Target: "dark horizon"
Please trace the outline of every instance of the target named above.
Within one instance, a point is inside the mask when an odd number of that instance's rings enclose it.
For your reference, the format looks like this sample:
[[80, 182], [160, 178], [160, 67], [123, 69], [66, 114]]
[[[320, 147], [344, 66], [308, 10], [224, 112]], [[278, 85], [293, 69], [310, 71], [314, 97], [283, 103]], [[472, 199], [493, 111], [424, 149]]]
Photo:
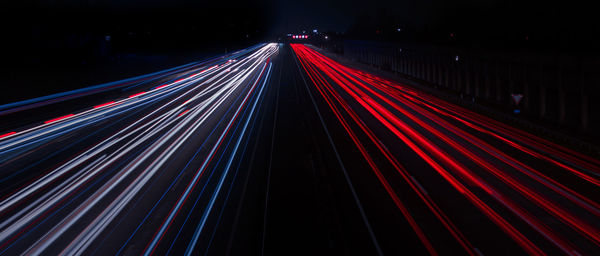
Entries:
[[[460, 49], [478, 49], [483, 51], [516, 52], [557, 56], [563, 54], [587, 57], [598, 56], [600, 47], [598, 22], [594, 22], [593, 8], [585, 4], [533, 1], [509, 1], [491, 0], [481, 1], [461, 0], [449, 2], [441, 0], [405, 1], [377, 0], [373, 1], [311, 0], [278, 1], [274, 0], [211, 2], [206, 3], [188, 0], [164, 1], [58, 1], [41, 0], [29, 2], [23, 1], [8, 3], [1, 11], [3, 30], [4, 59], [12, 65], [3, 71], [8, 82], [27, 92], [29, 88], [41, 90], [40, 94], [76, 88], [78, 84], [95, 84], [180, 64], [209, 52], [219, 53], [242, 48], [261, 42], [273, 42], [284, 39], [288, 33], [311, 33], [315, 29], [323, 36], [330, 33], [331, 42], [347, 39], [430, 45]], [[83, 75], [82, 71], [115, 68], [121, 65], [138, 66], [118, 76], [100, 78]], [[31, 81], [24, 77], [28, 72], [45, 73], [66, 78], [49, 79], [52, 89], [40, 85], [41, 81]], [[75, 70], [84, 77], [73, 80], [74, 86], [64, 82], [70, 74], [68, 70]], [[28, 96], [4, 96], [3, 102], [14, 101]], [[155, 55], [159, 59], [169, 56], [169, 61], [144, 60]]]
[[568, 4], [556, 1], [508, 1], [492, 0], [480, 1], [462, 0], [449, 2], [441, 0], [409, 1], [378, 0], [374, 1], [352, 1], [333, 0], [325, 1], [307, 0], [277, 1], [273, 0], [213, 2], [206, 3], [188, 0], [166, 1], [113, 1], [54, 1], [14, 2], [2, 9], [6, 42], [15, 44], [28, 43], [34, 46], [52, 42], [56, 37], [87, 33], [97, 35], [145, 34], [149, 47], [159, 49], [173, 49], [177, 46], [184, 48], [203, 43], [220, 43], [248, 38], [263, 40], [272, 40], [287, 33], [317, 30], [325, 32], [364, 34], [369, 31], [399, 28], [417, 33], [442, 34], [453, 33], [474, 40], [509, 40], [513, 37], [528, 37], [532, 40], [556, 41], [567, 48], [580, 43], [593, 44], [599, 29], [592, 6], [585, 3], [572, 2]]

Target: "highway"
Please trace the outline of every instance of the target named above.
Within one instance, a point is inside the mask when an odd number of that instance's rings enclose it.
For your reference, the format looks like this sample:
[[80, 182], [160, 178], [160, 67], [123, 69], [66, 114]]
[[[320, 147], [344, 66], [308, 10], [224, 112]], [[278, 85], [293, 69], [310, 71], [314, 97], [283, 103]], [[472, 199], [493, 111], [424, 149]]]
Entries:
[[[37, 126], [3, 136], [0, 149], [3, 190], [0, 210], [2, 217], [0, 240], [0, 253], [6, 255], [23, 254], [82, 254], [129, 253], [134, 250], [138, 253], [151, 254], [159, 250], [167, 253], [178, 240], [187, 244], [187, 248], [174, 247], [189, 252], [194, 251], [199, 235], [205, 234], [205, 222], [211, 214], [217, 198], [229, 189], [226, 182], [238, 172], [233, 166], [244, 149], [244, 139], [255, 122], [256, 110], [262, 100], [272, 67], [269, 60], [277, 51], [278, 45], [269, 44], [256, 49], [250, 49], [207, 66], [201, 65], [180, 75], [177, 80], [78, 112], [50, 119]], [[180, 236], [181, 227], [187, 227], [187, 221], [197, 222], [191, 236]], [[201, 210], [200, 216], [189, 218], [194, 209]]]
[[[512, 254], [520, 249], [527, 254], [594, 254], [600, 245], [599, 196], [599, 161], [467, 110], [418, 91], [339, 64], [308, 47], [301, 45], [292, 45], [312, 89], [312, 96], [321, 112], [328, 112], [326, 127], [338, 127], [334, 134], [344, 134], [340, 140], [350, 140], [366, 164], [356, 179], [365, 179], [368, 171], [386, 192], [378, 195], [378, 203], [394, 204], [397, 217], [404, 220], [398, 229], [407, 232], [412, 231], [411, 244], [420, 244], [424, 253], [443, 254], [453, 251], [463, 254]], [[382, 246], [393, 243], [386, 234], [378, 237]], [[372, 198], [361, 201], [377, 200]]]
[[600, 161], [413, 88], [340, 64], [307, 44], [261, 44], [223, 56], [128, 80], [1, 106], [0, 115], [6, 117], [0, 129], [0, 255], [166, 255], [355, 255], [442, 254], [494, 255], [549, 254], [592, 255], [600, 251]]

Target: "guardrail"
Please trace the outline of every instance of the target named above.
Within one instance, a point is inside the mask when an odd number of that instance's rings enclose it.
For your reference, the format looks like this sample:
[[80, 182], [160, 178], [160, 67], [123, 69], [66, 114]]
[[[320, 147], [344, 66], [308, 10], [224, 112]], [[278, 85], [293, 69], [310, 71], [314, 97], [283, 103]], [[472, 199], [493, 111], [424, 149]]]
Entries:
[[[581, 138], [597, 138], [600, 134], [600, 126], [592, 121], [598, 120], [598, 114], [589, 110], [600, 109], [600, 103], [589, 101], [597, 96], [597, 91], [590, 88], [592, 83], [600, 81], [598, 75], [586, 69], [580, 60], [570, 59], [557, 60], [549, 57], [543, 58], [539, 56], [501, 56], [492, 54], [475, 56], [473, 52], [469, 53], [431, 47], [429, 52], [424, 52], [428, 47], [409, 46], [405, 48], [397, 44], [374, 42], [345, 40], [343, 46], [343, 57], [348, 61], [365, 64], [369, 71], [388, 74], [396, 79], [401, 78], [403, 83], [419, 88], [448, 101], [459, 104], [505, 122], [509, 122], [546, 138], [569, 145], [597, 156], [600, 155], [600, 148], [592, 141]], [[523, 94], [523, 100], [517, 106], [511, 97], [511, 93]], [[582, 136], [576, 137], [566, 134], [575, 131]], [[518, 108], [522, 113], [516, 114], [512, 111]], [[574, 73], [574, 69], [580, 69], [581, 73]], [[566, 81], [576, 81], [569, 85]]]

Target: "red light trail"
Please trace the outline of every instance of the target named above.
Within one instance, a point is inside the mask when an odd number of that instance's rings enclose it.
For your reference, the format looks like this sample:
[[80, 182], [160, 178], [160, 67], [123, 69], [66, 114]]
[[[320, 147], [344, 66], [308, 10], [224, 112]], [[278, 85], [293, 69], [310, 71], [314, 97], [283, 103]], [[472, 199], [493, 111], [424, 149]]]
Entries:
[[[385, 144], [397, 143], [381, 137], [386, 135], [370, 126], [383, 127], [422, 159], [442, 178], [469, 201], [526, 251], [531, 254], [546, 254], [545, 250], [530, 238], [532, 229], [566, 254], [580, 253], [579, 245], [600, 246], [600, 231], [599, 222], [590, 221], [600, 217], [600, 205], [575, 185], [571, 180], [587, 181], [596, 192], [600, 184], [598, 179], [599, 161], [512, 127], [403, 85], [344, 66], [305, 45], [291, 44], [303, 70], [360, 152], [387, 192], [430, 254], [436, 254], [436, 250], [426, 232], [403, 205], [388, 180], [374, 159], [376, 153], [366, 149], [364, 145], [374, 145], [395, 170], [468, 254], [476, 254], [475, 247], [427, 193], [411, 174], [417, 171], [405, 168], [397, 158], [398, 153], [388, 149]], [[531, 161], [551, 166], [552, 172], [535, 168], [527, 163]], [[515, 155], [504, 151], [504, 146], [509, 146], [525, 154]], [[541, 211], [551, 217], [551, 221], [536, 216]], [[570, 229], [577, 239], [560, 231], [565, 228]], [[564, 175], [570, 175], [568, 183], [560, 181]], [[514, 216], [520, 219], [520, 223], [513, 223]], [[530, 229], [522, 228], [524, 222]]]
[[43, 123], [47, 124], [56, 122], [61, 120], [66, 119], [70, 117], [74, 116], [74, 114], [70, 114], [63, 116], [59, 117], [49, 120], [48, 120]]

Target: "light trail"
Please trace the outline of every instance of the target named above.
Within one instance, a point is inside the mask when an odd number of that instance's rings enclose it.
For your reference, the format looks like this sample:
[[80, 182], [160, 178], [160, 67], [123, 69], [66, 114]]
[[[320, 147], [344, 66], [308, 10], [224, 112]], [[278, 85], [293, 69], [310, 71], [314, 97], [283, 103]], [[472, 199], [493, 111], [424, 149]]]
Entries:
[[[392, 134], [430, 166], [437, 173], [492, 221], [527, 252], [533, 254], [545, 254], [548, 247], [541, 247], [529, 237], [531, 233], [523, 224], [546, 239], [564, 253], [577, 255], [592, 247], [598, 248], [600, 240], [599, 204], [588, 193], [578, 191], [578, 186], [561, 182], [557, 177], [570, 174], [594, 185], [592, 189], [598, 192], [598, 161], [527, 133], [402, 85], [341, 65], [305, 45], [291, 44], [304, 71], [359, 150], [394, 202], [398, 200], [394, 190], [387, 180], [394, 177], [385, 177], [365, 145], [374, 145], [435, 216], [469, 254], [475, 254], [478, 250], [467, 238], [426, 192], [427, 184], [415, 181], [415, 176], [425, 177], [420, 173], [403, 167], [396, 158], [397, 153], [388, 149], [392, 141], [379, 138], [386, 133], [372, 127], [380, 127]], [[435, 242], [430, 240], [401, 205], [396, 203], [429, 252], [433, 255]], [[515, 156], [496, 147], [497, 143], [505, 143], [533, 157], [525, 160], [522, 155]], [[538, 170], [524, 162], [541, 162], [552, 166], [552, 170]], [[479, 133], [491, 135], [497, 141], [489, 142], [489, 138], [482, 139], [473, 134]], [[539, 218], [535, 215], [541, 211], [547, 213], [546, 218]], [[358, 131], [366, 135], [369, 140], [361, 140]], [[514, 216], [518, 217], [523, 222], [511, 223]], [[474, 133], [464, 130], [461, 124], [473, 129]], [[564, 233], [564, 229], [570, 229], [569, 236]], [[497, 202], [505, 208], [496, 207]], [[503, 214], [507, 210], [513, 214]]]
[[[598, 160], [399, 83], [344, 66], [311, 47], [294, 44], [280, 56], [280, 44], [262, 44], [226, 55], [135, 78], [0, 106], [0, 116], [102, 93], [111, 92], [114, 97], [102, 96], [82, 109], [43, 116], [20, 128], [0, 128], [0, 255], [132, 255], [199, 254], [227, 250], [241, 242], [269, 253], [274, 251], [274, 241], [285, 241], [286, 226], [320, 225], [336, 216], [335, 225], [315, 229], [326, 233], [326, 243], [346, 245], [355, 238], [337, 238], [337, 232], [350, 231], [374, 242], [363, 247], [381, 255], [411, 249], [429, 255], [455, 253], [471, 255], [496, 254], [506, 246], [512, 253], [587, 255], [600, 251], [600, 164]], [[284, 173], [289, 169], [300, 170], [289, 163], [291, 157], [296, 164], [308, 163], [314, 172], [300, 175]], [[298, 211], [296, 216], [282, 216], [290, 207]], [[335, 157], [342, 170], [329, 163], [327, 157]], [[327, 198], [315, 204], [305, 195]], [[295, 118], [299, 125], [291, 129], [286, 122]], [[304, 90], [297, 87], [298, 77], [304, 81]], [[262, 124], [274, 125], [262, 130]]]
[[[124, 210], [132, 204], [133, 200], [145, 195], [144, 191], [168, 170], [183, 153], [199, 145], [212, 145], [213, 151], [195, 155], [190, 159], [205, 159], [205, 166], [211, 163], [214, 154], [231, 154], [231, 158], [236, 157], [237, 151], [225, 152], [219, 146], [224, 139], [241, 141], [246, 139], [244, 133], [229, 133], [231, 125], [244, 124], [245, 130], [265, 87], [270, 74], [269, 60], [278, 50], [277, 44], [267, 44], [243, 50], [219, 59], [186, 67], [185, 76], [164, 84], [95, 106], [83, 111], [51, 119], [38, 126], [0, 136], [0, 168], [7, 168], [24, 154], [50, 147], [61, 139], [77, 136], [113, 120], [125, 120], [111, 125], [119, 128], [110, 130], [95, 138], [94, 142], [60, 164], [47, 170], [6, 194], [0, 200], [0, 254], [24, 253], [37, 255], [52, 252], [73, 255], [85, 254], [91, 244], [97, 242], [108, 227], [118, 221]], [[181, 198], [187, 198], [197, 183], [202, 182], [203, 166], [184, 191], [180, 188], [169, 193], [182, 193]], [[24, 170], [15, 169], [3, 182], [20, 175], [28, 175]], [[203, 214], [211, 214], [214, 202], [213, 197]], [[239, 113], [247, 111], [252, 106], [250, 114], [239, 119]], [[228, 125], [224, 127], [219, 120], [228, 120]], [[215, 196], [223, 185], [224, 179], [215, 191]], [[220, 134], [219, 140], [214, 138], [213, 133]], [[227, 176], [228, 167], [223, 171], [223, 177]], [[180, 207], [186, 202], [178, 202], [175, 207]], [[198, 143], [202, 136], [206, 136], [203, 143]], [[227, 109], [237, 108], [234, 114]], [[129, 115], [142, 111], [143, 115]], [[182, 176], [168, 176], [177, 180]], [[173, 75], [169, 72], [163, 76]]]

